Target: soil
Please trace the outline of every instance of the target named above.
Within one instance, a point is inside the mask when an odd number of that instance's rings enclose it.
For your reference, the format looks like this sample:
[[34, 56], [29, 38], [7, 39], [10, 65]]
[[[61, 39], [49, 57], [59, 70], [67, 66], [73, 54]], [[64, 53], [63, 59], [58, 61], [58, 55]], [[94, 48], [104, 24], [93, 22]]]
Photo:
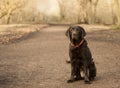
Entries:
[[70, 64], [65, 63], [65, 60], [69, 58], [68, 53], [68, 48], [69, 40], [64, 34], [68, 26], [57, 25], [53, 25], [45, 28], [39, 31], [29, 35], [27, 38], [22, 40], [23, 41], [13, 43], [11, 44], [4, 45], [0, 45], [0, 88], [120, 88], [120, 30], [110, 30], [106, 28], [102, 27], [100, 27], [88, 26], [86, 39], [88, 41], [88, 45], [92, 53], [95, 63], [97, 67], [97, 76], [94, 81], [90, 84], [84, 84], [84, 80], [78, 81], [70, 84], [66, 83], [70, 76]]

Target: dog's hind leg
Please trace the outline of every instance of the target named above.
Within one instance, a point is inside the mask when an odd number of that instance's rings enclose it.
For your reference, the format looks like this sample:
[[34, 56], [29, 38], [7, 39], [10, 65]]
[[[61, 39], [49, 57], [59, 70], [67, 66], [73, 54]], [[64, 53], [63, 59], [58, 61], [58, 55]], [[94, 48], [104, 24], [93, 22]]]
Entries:
[[70, 63], [71, 62], [70, 59], [66, 59], [66, 63]]
[[96, 75], [96, 67], [94, 62], [92, 62], [89, 67], [89, 78], [92, 82], [93, 81]]

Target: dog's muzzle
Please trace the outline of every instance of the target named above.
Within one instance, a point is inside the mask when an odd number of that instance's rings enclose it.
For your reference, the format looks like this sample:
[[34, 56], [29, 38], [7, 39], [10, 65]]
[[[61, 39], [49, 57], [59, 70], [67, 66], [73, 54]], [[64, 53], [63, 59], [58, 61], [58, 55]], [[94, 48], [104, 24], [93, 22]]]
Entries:
[[72, 39], [78, 39], [78, 35], [75, 33], [72, 34]]

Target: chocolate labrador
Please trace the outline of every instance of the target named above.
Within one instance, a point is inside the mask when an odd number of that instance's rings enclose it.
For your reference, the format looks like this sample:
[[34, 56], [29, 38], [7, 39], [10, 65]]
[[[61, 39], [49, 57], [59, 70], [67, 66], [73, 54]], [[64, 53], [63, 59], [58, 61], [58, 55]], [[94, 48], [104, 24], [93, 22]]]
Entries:
[[[71, 63], [71, 76], [69, 80], [66, 82], [71, 83], [78, 80], [84, 79], [84, 81], [85, 83], [90, 84], [93, 79], [94, 81], [94, 79], [96, 75], [96, 67], [94, 62], [89, 48], [88, 49], [88, 44], [84, 37], [86, 36], [86, 32], [85, 32], [84, 28], [83, 28], [79, 26], [72, 26], [66, 31], [65, 35], [70, 38], [69, 51], [70, 61], [66, 61]], [[84, 75], [82, 78], [81, 72], [85, 73], [84, 74]]]

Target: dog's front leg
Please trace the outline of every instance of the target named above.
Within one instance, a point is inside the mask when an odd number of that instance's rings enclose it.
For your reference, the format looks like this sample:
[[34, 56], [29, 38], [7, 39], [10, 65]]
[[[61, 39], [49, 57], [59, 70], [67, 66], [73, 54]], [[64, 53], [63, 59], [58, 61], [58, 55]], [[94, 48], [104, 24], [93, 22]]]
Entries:
[[84, 74], [85, 72], [84, 82], [87, 84], [91, 84], [91, 83], [89, 79], [89, 70], [87, 65], [85, 63], [84, 68]]
[[71, 63], [71, 75], [70, 79], [66, 82], [71, 83], [75, 81], [74, 75], [75, 77], [75, 69], [73, 65]]

